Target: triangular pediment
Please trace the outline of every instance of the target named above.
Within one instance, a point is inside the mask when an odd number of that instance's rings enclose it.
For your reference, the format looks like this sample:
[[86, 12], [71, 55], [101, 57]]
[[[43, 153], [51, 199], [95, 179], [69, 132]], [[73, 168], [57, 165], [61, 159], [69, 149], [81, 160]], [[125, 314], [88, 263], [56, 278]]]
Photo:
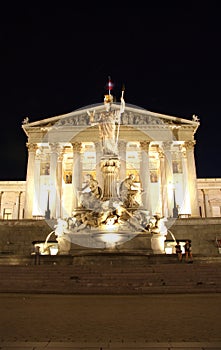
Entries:
[[[35, 128], [44, 128], [57, 127], [55, 128], [73, 127], [80, 128], [94, 125], [98, 122], [100, 113], [104, 112], [105, 108], [103, 103], [99, 103], [101, 104], [96, 104], [87, 106], [69, 113], [56, 116], [48, 118], [33, 122], [29, 122], [27, 118], [24, 121], [22, 126], [25, 132], [28, 133], [28, 130]], [[140, 126], [142, 125], [147, 127], [164, 125], [179, 126], [192, 126], [196, 130], [199, 125], [199, 121], [196, 117], [195, 120], [190, 120], [182, 118], [176, 116], [172, 116], [149, 111], [137, 106], [126, 104], [124, 112], [121, 116], [121, 124], [127, 126]], [[119, 110], [120, 106], [120, 103], [113, 103], [111, 108], [114, 110]]]

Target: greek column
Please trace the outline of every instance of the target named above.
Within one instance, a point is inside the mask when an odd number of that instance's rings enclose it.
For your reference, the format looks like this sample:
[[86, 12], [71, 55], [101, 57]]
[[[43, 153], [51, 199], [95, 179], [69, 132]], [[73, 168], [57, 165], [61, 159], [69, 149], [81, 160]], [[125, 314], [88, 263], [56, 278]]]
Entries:
[[13, 208], [12, 218], [15, 220], [19, 220], [20, 216], [20, 210], [21, 202], [21, 198], [22, 192], [20, 191], [21, 192], [16, 192], [16, 196], [15, 201]]
[[126, 148], [127, 142], [121, 140], [118, 142], [118, 146], [120, 162], [119, 176], [120, 182], [126, 178]]
[[35, 158], [34, 171], [34, 187], [33, 206], [33, 216], [45, 215], [41, 212], [41, 209], [39, 205], [40, 187], [40, 169], [41, 157], [41, 153], [40, 149], [37, 149]]
[[100, 187], [103, 188], [103, 178], [102, 176], [100, 164], [102, 155], [103, 154], [101, 144], [101, 142], [95, 142], [96, 158], [96, 180], [97, 180]]
[[79, 192], [81, 189], [81, 156], [80, 152], [82, 147], [82, 144], [79, 142], [74, 142], [73, 144], [72, 142], [73, 152], [73, 157], [72, 176], [72, 210], [73, 210], [78, 207], [78, 196]]
[[35, 160], [35, 156], [37, 148], [37, 144], [29, 143], [26, 144], [26, 145], [28, 149], [28, 161], [26, 179], [26, 194], [25, 199], [24, 214], [24, 218], [27, 219], [32, 219], [33, 206], [34, 190], [34, 172]]
[[209, 192], [210, 191], [206, 189], [202, 189], [203, 195], [203, 200], [205, 215], [205, 217], [210, 217], [212, 216], [209, 200], [209, 195], [208, 197]]
[[171, 148], [172, 142], [170, 141], [166, 141], [162, 143], [162, 145], [164, 152], [165, 158], [164, 156], [165, 166], [165, 172], [166, 180], [167, 194], [168, 216], [171, 217], [173, 217], [174, 193], [173, 185], [173, 180], [172, 161]]
[[181, 209], [181, 213], [186, 214], [191, 214], [190, 199], [189, 189], [188, 184], [188, 168], [187, 163], [186, 148], [181, 145], [182, 160], [183, 176], [183, 188], [184, 196], [182, 205]]
[[150, 215], [152, 214], [151, 200], [150, 195], [150, 180], [149, 161], [149, 148], [150, 142], [148, 141], [142, 141], [141, 143], [140, 141], [141, 154], [140, 173], [141, 182], [141, 186], [144, 191], [144, 193], [142, 197], [143, 206], [149, 211]]
[[167, 188], [166, 176], [165, 165], [165, 157], [164, 152], [163, 152], [159, 150], [160, 166], [160, 173], [161, 189], [161, 193], [162, 211], [162, 216], [167, 217], [168, 217], [168, 207]]
[[196, 169], [195, 165], [194, 150], [195, 141], [188, 141], [184, 143], [184, 145], [186, 149], [187, 160], [188, 174], [188, 185], [190, 197], [191, 213], [191, 215], [196, 217], [200, 216], [199, 211], [198, 193], [197, 188]]
[[51, 214], [51, 218], [56, 218], [56, 212], [57, 194], [57, 190], [58, 186], [57, 181], [57, 164], [59, 148], [59, 144], [57, 143], [50, 143], [49, 145], [51, 150], [50, 157], [50, 179], [49, 198], [49, 207]]
[[61, 218], [63, 214], [62, 207], [62, 179], [63, 155], [64, 155], [63, 148], [59, 148], [59, 152], [57, 160], [57, 199], [56, 212], [56, 216], [57, 218]]

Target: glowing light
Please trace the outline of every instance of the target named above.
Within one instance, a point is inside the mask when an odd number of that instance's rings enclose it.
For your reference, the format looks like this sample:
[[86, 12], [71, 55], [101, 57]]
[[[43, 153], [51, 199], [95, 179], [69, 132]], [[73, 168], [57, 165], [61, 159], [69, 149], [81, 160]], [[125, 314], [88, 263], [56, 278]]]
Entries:
[[116, 222], [117, 217], [115, 216], [107, 218], [106, 223], [107, 224], [102, 225], [102, 230], [110, 232], [114, 232], [118, 231], [119, 226]]
[[114, 247], [116, 244], [117, 243], [121, 240], [120, 236], [116, 233], [110, 232], [112, 233], [107, 233], [103, 234], [101, 238], [104, 243], [106, 243], [107, 247]]
[[58, 247], [53, 246], [53, 247], [48, 248], [50, 249], [50, 255], [57, 255], [58, 253]]
[[165, 249], [165, 253], [168, 254], [172, 254], [173, 252], [173, 248], [171, 247], [166, 247]]
[[113, 84], [110, 77], [108, 77], [107, 89], [110, 91], [111, 90], [112, 90], [114, 85]]

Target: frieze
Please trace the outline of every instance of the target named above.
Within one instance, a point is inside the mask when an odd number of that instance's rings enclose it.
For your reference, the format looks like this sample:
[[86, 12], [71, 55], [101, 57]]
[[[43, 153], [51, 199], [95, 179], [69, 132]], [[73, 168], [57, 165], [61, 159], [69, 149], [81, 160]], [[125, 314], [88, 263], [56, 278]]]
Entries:
[[[105, 112], [101, 112], [97, 113], [93, 110], [93, 111], [90, 110], [86, 113], [82, 114], [62, 119], [61, 119], [54, 125], [55, 127], [76, 126], [90, 126], [98, 124], [100, 119], [100, 115]], [[124, 112], [121, 116], [120, 124], [123, 125], [155, 125], [174, 124], [170, 121], [166, 121], [156, 117], [147, 114], [147, 115], [136, 113], [128, 112]], [[113, 108], [113, 112], [115, 111]]]
[[62, 119], [61, 119], [54, 125], [57, 127], [71, 126], [75, 126], [90, 125], [90, 118], [88, 114], [87, 113], [79, 115]]
[[121, 124], [124, 125], [160, 125], [164, 124], [164, 121], [159, 118], [154, 117], [149, 115], [138, 114], [129, 112], [130, 113], [124, 112], [121, 117]]
[[49, 127], [49, 125], [45, 127], [41, 127], [40, 130], [44, 132], [47, 132], [51, 130], [52, 126], [50, 125]]

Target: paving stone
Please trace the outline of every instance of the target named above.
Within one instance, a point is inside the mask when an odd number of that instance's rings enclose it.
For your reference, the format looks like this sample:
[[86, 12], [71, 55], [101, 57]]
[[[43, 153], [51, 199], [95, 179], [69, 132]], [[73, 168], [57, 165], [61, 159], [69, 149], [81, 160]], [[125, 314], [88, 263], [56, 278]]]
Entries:
[[55, 350], [112, 350], [110, 349], [117, 350], [221, 350], [221, 342], [191, 342], [161, 343], [146, 342], [144, 343], [136, 343], [136, 345], [133, 343], [111, 343], [107, 344], [103, 343], [86, 343], [73, 342], [75, 343], [67, 342], [0, 342], [0, 350], [40, 350], [44, 349]]

